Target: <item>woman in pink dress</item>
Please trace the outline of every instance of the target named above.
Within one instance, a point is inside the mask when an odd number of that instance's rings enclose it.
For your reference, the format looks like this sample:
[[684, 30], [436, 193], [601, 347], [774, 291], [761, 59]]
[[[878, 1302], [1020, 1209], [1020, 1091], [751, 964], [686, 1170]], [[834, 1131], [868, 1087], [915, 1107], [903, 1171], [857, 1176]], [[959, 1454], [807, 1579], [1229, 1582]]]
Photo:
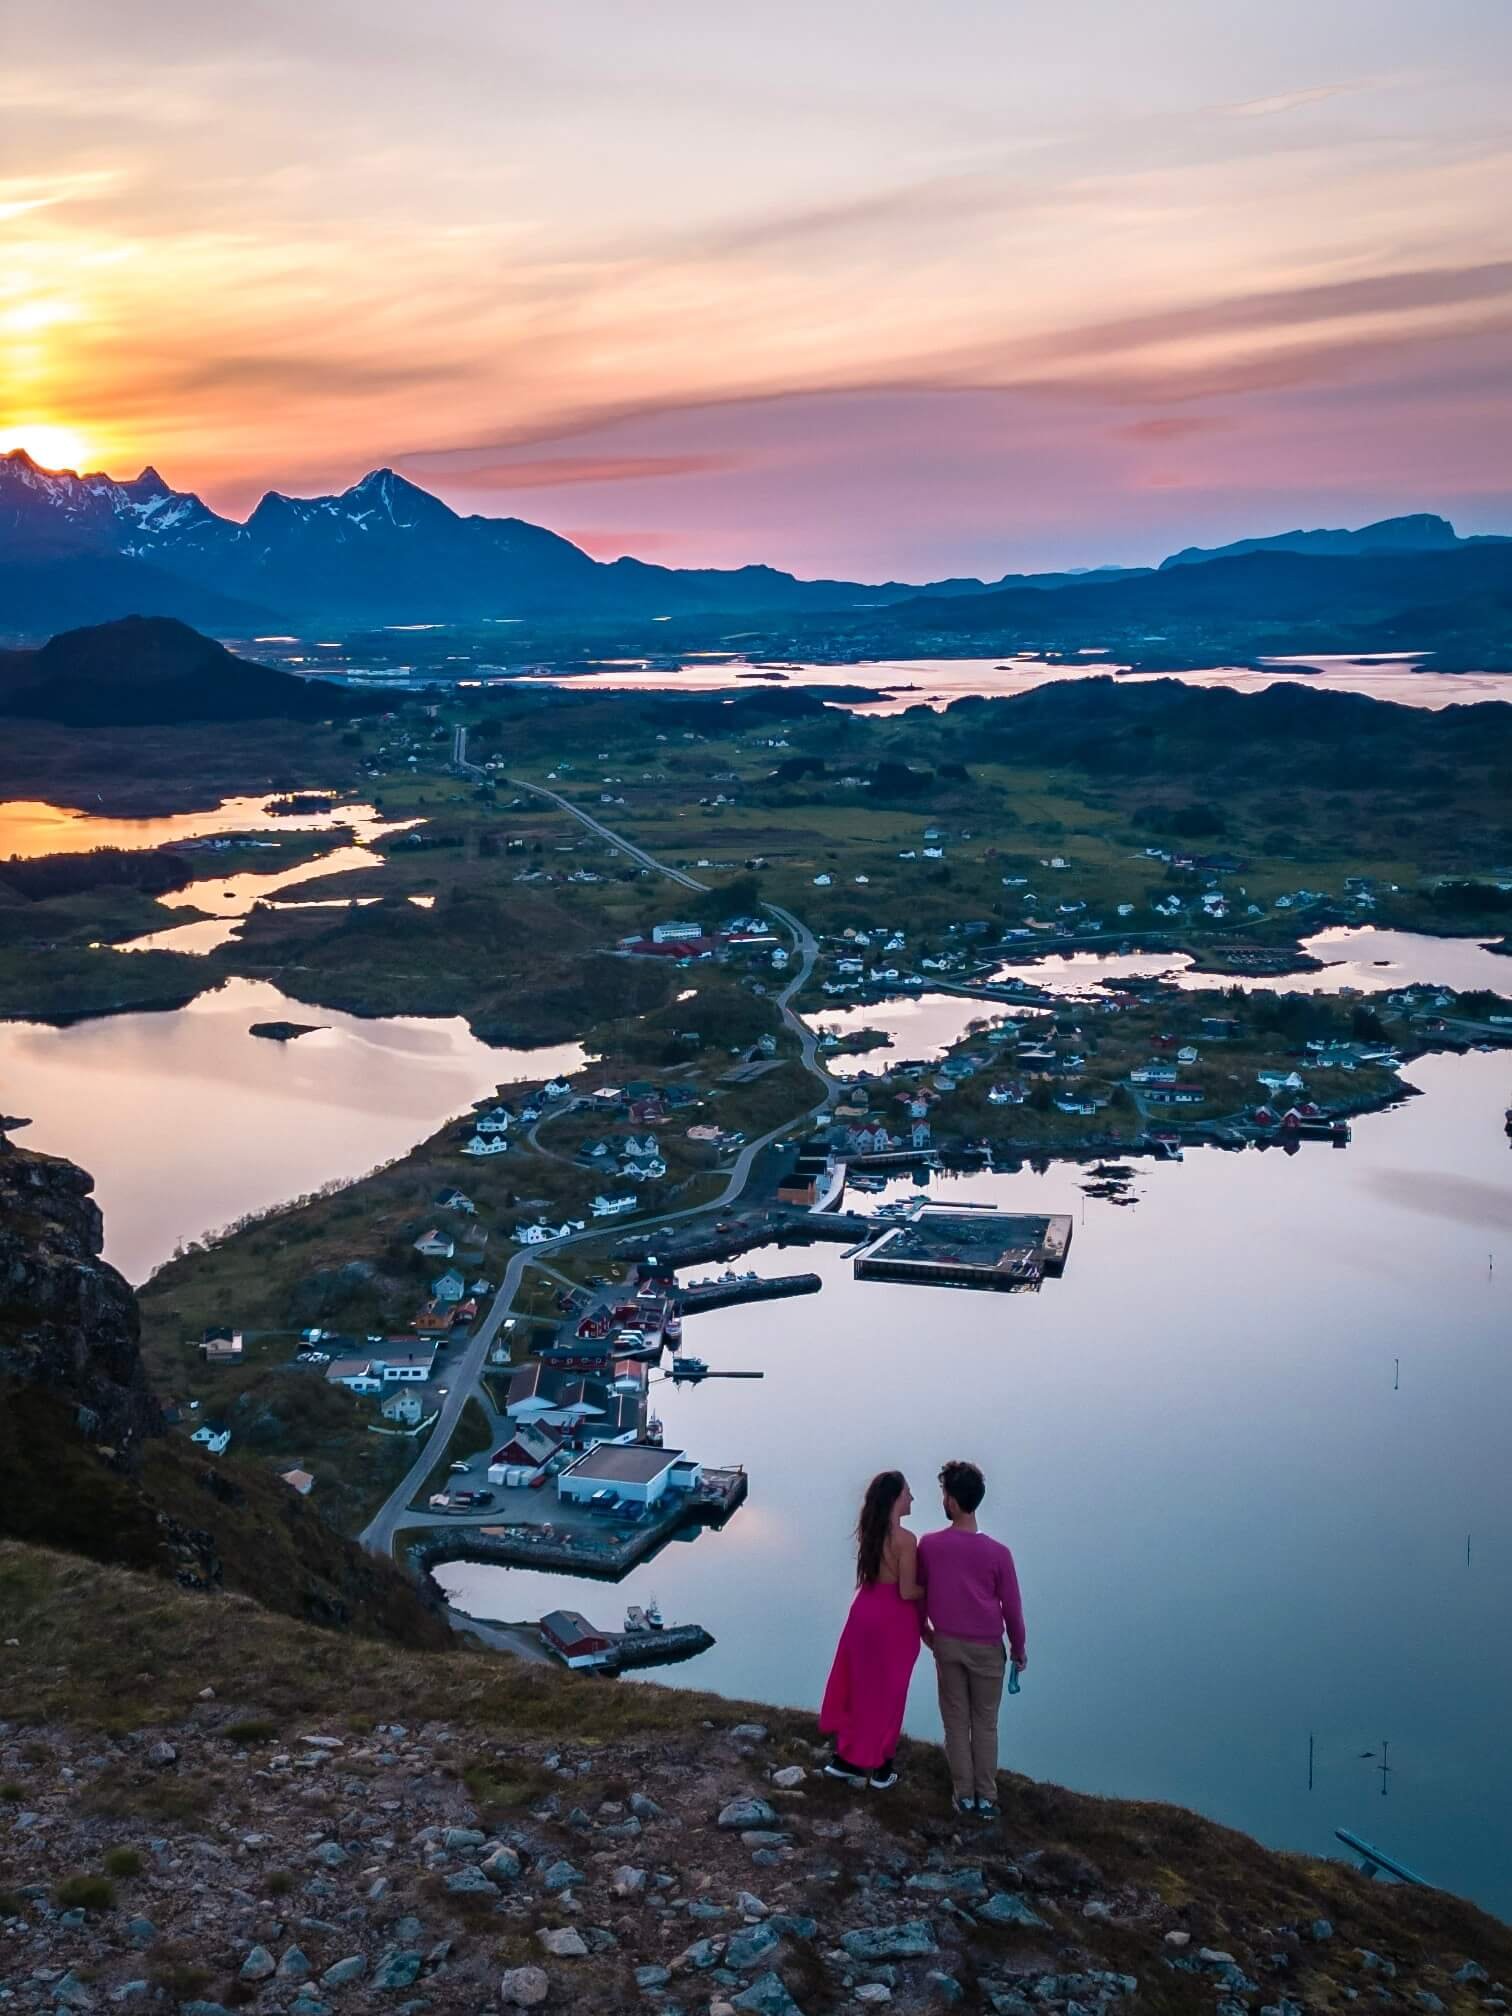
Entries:
[[893, 1758], [901, 1731], [910, 1678], [922, 1644], [919, 1600], [924, 1592], [917, 1574], [917, 1538], [900, 1523], [912, 1509], [912, 1496], [902, 1472], [888, 1471], [875, 1476], [867, 1488], [857, 1525], [857, 1591], [842, 1632], [820, 1710], [819, 1727], [835, 1739], [834, 1757], [826, 1767], [826, 1776], [884, 1791], [896, 1783]]

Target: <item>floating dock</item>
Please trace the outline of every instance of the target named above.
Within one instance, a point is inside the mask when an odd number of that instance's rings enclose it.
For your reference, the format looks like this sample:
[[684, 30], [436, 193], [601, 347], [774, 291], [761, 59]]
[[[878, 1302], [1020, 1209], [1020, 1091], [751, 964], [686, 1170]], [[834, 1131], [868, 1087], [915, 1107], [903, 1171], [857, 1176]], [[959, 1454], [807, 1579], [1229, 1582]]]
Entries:
[[1074, 1226], [1070, 1214], [1035, 1216], [987, 1210], [922, 1206], [903, 1222], [892, 1224], [853, 1259], [853, 1273], [859, 1280], [887, 1280], [1012, 1292], [1037, 1291], [1045, 1275], [1059, 1275], [1064, 1269]]

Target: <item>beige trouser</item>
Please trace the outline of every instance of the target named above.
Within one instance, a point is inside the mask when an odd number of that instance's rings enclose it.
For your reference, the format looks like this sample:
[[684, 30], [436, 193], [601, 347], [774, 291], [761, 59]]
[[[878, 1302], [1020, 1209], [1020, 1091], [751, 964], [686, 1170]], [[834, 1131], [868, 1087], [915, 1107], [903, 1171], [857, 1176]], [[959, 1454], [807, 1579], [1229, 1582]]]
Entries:
[[997, 1800], [998, 1720], [1005, 1679], [1007, 1658], [1005, 1645], [936, 1635], [933, 1647], [937, 1668], [939, 1706], [944, 1730], [944, 1744], [956, 1798]]

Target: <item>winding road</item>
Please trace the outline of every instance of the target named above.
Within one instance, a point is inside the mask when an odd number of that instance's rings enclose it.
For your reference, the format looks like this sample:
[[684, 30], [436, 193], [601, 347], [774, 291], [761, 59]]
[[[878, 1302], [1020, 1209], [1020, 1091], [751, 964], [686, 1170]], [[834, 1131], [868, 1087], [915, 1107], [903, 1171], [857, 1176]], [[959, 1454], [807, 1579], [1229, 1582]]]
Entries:
[[[450, 1385], [435, 1422], [408, 1471], [358, 1537], [372, 1551], [390, 1555], [398, 1528], [423, 1522], [409, 1508], [449, 1446], [467, 1402], [475, 1393], [488, 1406], [480, 1381], [492, 1347], [511, 1308], [526, 1268], [572, 1245], [606, 1237], [607, 1225], [597, 1225], [521, 1249], [510, 1259], [492, 1303], [458, 1361], [449, 1368]], [[711, 1200], [634, 1223], [635, 1232], [723, 1210], [742, 1195], [760, 1153], [826, 1106], [838, 1088], [817, 1056], [817, 1038], [790, 1005], [811, 974], [818, 950], [814, 935], [792, 913], [768, 903], [765, 907], [794, 937], [799, 963], [774, 1001], [787, 1025], [798, 1035], [803, 1065], [822, 1087], [822, 1099], [740, 1148], [721, 1191]], [[704, 885], [639, 849], [557, 794], [510, 779], [513, 784], [546, 797], [646, 867], [690, 889], [706, 893]]]
[[544, 798], [582, 823], [591, 831], [650, 871], [660, 874], [685, 888], [698, 893], [708, 893], [708, 885], [683, 871], [667, 865], [612, 830], [582, 808], [560, 794], [522, 779], [510, 778], [506, 782], [513, 788], [523, 790]]

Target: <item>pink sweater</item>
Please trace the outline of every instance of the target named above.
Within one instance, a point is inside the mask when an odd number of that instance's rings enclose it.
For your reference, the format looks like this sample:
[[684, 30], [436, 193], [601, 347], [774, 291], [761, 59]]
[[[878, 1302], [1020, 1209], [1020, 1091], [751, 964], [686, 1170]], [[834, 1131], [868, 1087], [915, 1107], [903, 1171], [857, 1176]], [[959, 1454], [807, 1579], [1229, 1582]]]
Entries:
[[1025, 1657], [1025, 1630], [1021, 1598], [1013, 1559], [1008, 1547], [984, 1534], [948, 1528], [922, 1535], [918, 1548], [918, 1573], [925, 1587], [924, 1609], [929, 1623], [941, 1635], [975, 1641], [998, 1642], [1006, 1632], [1013, 1660], [1020, 1663]]

